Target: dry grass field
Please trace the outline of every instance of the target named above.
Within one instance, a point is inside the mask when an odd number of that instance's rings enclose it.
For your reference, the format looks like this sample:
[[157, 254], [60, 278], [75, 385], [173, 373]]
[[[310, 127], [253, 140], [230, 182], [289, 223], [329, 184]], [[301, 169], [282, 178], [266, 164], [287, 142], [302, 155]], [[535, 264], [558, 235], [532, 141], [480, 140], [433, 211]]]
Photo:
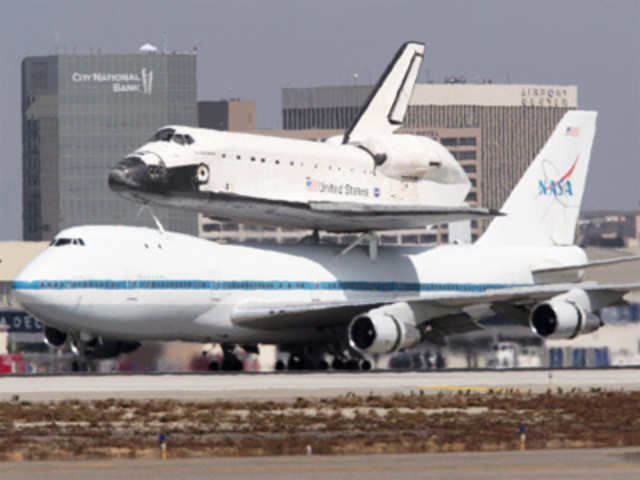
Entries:
[[544, 394], [493, 391], [483, 392], [462, 391], [429, 395], [419, 392], [409, 395], [383, 396], [357, 396], [350, 394], [338, 398], [288, 401], [234, 401], [182, 402], [165, 400], [143, 401], [114, 400], [94, 401], [29, 402], [17, 398], [0, 404], [0, 460], [46, 460], [113, 458], [148, 458], [160, 456], [159, 434], [166, 435], [168, 457], [275, 455], [305, 454], [309, 445], [314, 454], [383, 453], [507, 450], [520, 448], [520, 426], [526, 426], [526, 445], [527, 449], [589, 447], [640, 446], [640, 392], [592, 391], [550, 391]]

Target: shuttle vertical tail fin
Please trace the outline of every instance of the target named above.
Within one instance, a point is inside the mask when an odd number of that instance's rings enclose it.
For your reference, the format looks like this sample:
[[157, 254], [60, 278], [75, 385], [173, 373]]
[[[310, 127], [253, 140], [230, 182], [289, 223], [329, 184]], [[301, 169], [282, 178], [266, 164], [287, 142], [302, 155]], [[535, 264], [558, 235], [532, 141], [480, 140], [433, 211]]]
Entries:
[[365, 103], [356, 119], [344, 134], [343, 143], [347, 143], [376, 135], [392, 133], [401, 126], [414, 87], [424, 54], [424, 44], [416, 42], [407, 42], [402, 46], [386, 69]]
[[575, 231], [583, 195], [596, 125], [597, 112], [583, 111], [569, 111], [564, 115], [542, 149], [526, 171], [509, 196], [501, 210], [506, 216], [494, 219], [477, 244], [536, 246], [571, 245], [574, 241]]

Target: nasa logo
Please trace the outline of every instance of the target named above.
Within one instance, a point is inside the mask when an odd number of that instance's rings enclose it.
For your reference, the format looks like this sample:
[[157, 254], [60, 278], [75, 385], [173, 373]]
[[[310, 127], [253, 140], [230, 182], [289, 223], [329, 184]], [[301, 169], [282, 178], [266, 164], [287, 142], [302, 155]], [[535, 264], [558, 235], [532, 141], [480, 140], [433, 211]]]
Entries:
[[[578, 156], [568, 171], [557, 180], [538, 179], [539, 195], [559, 197], [565, 196], [573, 196], [574, 194], [570, 178], [576, 167], [579, 157]], [[544, 177], [547, 177], [546, 173]]]
[[380, 197], [380, 189], [377, 187], [375, 187], [374, 190], [374, 195], [376, 198]]
[[542, 195], [565, 196], [573, 196], [573, 192], [571, 183], [569, 180], [563, 181], [553, 181], [546, 182], [542, 180], [539, 180], [539, 194]]

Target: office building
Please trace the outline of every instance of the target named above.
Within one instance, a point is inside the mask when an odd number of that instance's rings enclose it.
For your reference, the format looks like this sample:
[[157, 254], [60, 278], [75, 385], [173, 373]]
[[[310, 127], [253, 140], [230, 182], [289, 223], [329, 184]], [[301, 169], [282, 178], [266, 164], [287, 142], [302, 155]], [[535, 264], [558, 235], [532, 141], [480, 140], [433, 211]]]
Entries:
[[[166, 124], [197, 125], [196, 80], [196, 54], [139, 53], [127, 54], [54, 55], [24, 58], [22, 64], [23, 198], [23, 237], [27, 240], [49, 240], [61, 229], [80, 224], [153, 224], [148, 214], [139, 215], [140, 206], [124, 199], [112, 192], [107, 185], [108, 168], [144, 143], [157, 129]], [[167, 229], [188, 233], [197, 233], [197, 214], [155, 207], [153, 211]]]

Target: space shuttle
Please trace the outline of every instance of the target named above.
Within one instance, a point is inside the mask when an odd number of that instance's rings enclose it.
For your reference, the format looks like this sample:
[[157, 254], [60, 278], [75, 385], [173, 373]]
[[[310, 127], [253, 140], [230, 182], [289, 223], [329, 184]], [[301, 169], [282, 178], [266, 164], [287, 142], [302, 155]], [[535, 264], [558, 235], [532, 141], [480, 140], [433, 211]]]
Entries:
[[126, 198], [142, 204], [165, 206], [199, 212], [213, 219], [250, 224], [340, 232], [366, 232], [382, 230], [420, 228], [429, 225], [469, 219], [480, 219], [500, 215], [497, 211], [471, 206], [463, 202], [472, 186], [463, 169], [449, 151], [438, 142], [423, 136], [394, 133], [402, 124], [424, 55], [424, 43], [408, 42], [402, 46], [384, 72], [355, 120], [343, 134], [323, 142], [230, 132], [176, 125], [161, 127], [149, 141], [117, 163], [109, 172], [109, 187]]

